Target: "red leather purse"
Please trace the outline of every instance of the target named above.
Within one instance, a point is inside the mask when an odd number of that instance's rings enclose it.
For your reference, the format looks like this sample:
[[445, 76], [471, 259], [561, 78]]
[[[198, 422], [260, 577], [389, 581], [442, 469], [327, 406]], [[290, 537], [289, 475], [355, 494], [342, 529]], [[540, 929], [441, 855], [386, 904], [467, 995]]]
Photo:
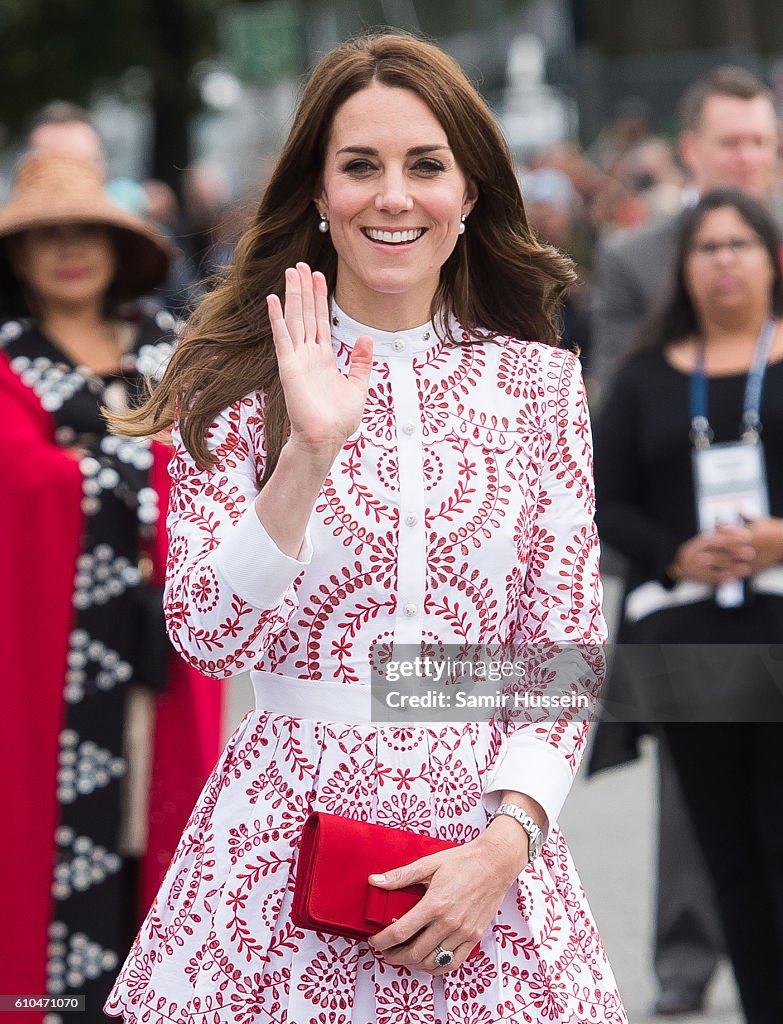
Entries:
[[[417, 884], [394, 890], [386, 890], [371, 885], [367, 880], [370, 874], [380, 874], [430, 854], [454, 847], [460, 844], [383, 825], [363, 822], [332, 814], [312, 812], [305, 822], [299, 850], [291, 919], [298, 927], [361, 939], [377, 933], [413, 908], [426, 892], [425, 886]], [[480, 942], [471, 952], [471, 957], [480, 952]]]

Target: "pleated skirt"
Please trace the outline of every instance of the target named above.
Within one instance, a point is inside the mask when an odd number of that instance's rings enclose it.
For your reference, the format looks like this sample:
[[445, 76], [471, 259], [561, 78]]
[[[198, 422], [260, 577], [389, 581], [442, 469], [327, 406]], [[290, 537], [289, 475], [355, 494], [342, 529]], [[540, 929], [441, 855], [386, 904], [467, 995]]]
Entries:
[[131, 1024], [493, 1024], [498, 1021], [625, 1024], [626, 1018], [616, 984], [564, 838], [554, 824], [541, 855], [520, 874], [484, 936], [481, 955], [440, 978], [387, 963], [366, 942], [298, 929], [290, 917], [298, 844], [303, 823], [312, 809], [413, 830], [460, 842], [473, 840], [488, 824], [482, 785], [504, 739], [490, 723], [374, 725], [368, 722], [325, 721], [313, 716], [351, 710], [353, 686], [318, 682], [323, 699], [301, 694], [294, 714], [281, 712], [283, 702], [291, 711], [291, 695], [250, 712], [236, 730], [200, 796], [154, 904], [117, 979], [105, 1010]]

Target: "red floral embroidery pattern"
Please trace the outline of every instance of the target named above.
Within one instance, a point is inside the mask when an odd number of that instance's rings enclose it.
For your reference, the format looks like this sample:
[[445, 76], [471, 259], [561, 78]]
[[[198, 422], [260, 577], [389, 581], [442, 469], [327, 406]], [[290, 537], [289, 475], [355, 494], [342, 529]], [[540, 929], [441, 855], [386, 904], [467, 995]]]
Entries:
[[[414, 569], [422, 585], [421, 636], [438, 652], [446, 644], [523, 644], [530, 692], [544, 694], [555, 685], [598, 691], [604, 630], [600, 608], [588, 417], [576, 360], [570, 354], [541, 345], [488, 336], [480, 343], [463, 331], [459, 345], [436, 342], [404, 363], [410, 394], [418, 395], [420, 423], [417, 493], [401, 491], [398, 394], [400, 366], [377, 360], [362, 424], [336, 459], [310, 520], [313, 559], [291, 582], [276, 607], [260, 608], [234, 591], [220, 571], [219, 546], [253, 503], [264, 464], [263, 406], [256, 395], [242, 400], [217, 419], [208, 438], [218, 464], [209, 472], [199, 471], [175, 434], [167, 612], [173, 641], [202, 671], [220, 676], [254, 668], [350, 689], [369, 682], [370, 649], [394, 639]], [[469, 842], [485, 828], [484, 788], [501, 755], [516, 743], [533, 744], [575, 774], [584, 750], [589, 709], [549, 713], [530, 707], [485, 723], [375, 726], [327, 723], [257, 711], [245, 717], [206, 786], [156, 901], [116, 984], [107, 1010], [133, 1024], [348, 1024], [359, 1019], [386, 1024], [494, 1024], [501, 1020], [571, 1024], [626, 1024], [621, 1001], [564, 839], [553, 822], [542, 854], [512, 886], [482, 942], [482, 956], [439, 980], [386, 964], [367, 944], [296, 929], [289, 920], [298, 838], [310, 807]], [[421, 530], [421, 564], [400, 561], [411, 530]], [[347, 367], [349, 344], [336, 343], [337, 362]]]

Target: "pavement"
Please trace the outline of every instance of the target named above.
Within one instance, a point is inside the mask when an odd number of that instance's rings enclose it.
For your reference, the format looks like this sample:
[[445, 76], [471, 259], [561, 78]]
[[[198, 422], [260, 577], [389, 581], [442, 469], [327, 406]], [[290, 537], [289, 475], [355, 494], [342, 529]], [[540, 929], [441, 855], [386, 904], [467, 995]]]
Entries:
[[656, 793], [654, 740], [644, 742], [640, 759], [632, 764], [603, 772], [589, 780], [581, 775], [577, 777], [559, 821], [568, 842], [595, 917], [624, 1000], [630, 1024], [675, 1021], [679, 1024], [742, 1024], [744, 1019], [738, 1005], [731, 969], [724, 963], [710, 984], [704, 1013], [661, 1018], [650, 1012], [657, 993], [652, 966], [652, 941], [656, 841]]
[[[654, 742], [649, 740], [642, 744], [642, 755], [636, 763], [603, 772], [590, 780], [578, 775], [559, 821], [568, 841], [610, 959], [628, 1014], [630, 1024], [743, 1024], [730, 968], [724, 964], [712, 981], [704, 1013], [659, 1018], [650, 1012], [657, 992], [652, 967], [652, 939], [654, 884], [656, 800]], [[252, 705], [252, 692], [247, 675], [232, 679], [228, 692], [230, 732]]]

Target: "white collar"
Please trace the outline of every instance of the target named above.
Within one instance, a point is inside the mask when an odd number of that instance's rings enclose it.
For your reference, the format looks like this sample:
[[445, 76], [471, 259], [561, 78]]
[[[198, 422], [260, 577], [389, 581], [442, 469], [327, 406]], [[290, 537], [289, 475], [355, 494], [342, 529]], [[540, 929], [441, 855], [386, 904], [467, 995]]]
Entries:
[[367, 334], [373, 338], [373, 353], [375, 358], [404, 357], [427, 351], [437, 345], [440, 340], [431, 321], [418, 327], [394, 332], [389, 332], [362, 324], [345, 314], [333, 300], [331, 306], [331, 320], [333, 337], [339, 342], [351, 348], [359, 336]]

